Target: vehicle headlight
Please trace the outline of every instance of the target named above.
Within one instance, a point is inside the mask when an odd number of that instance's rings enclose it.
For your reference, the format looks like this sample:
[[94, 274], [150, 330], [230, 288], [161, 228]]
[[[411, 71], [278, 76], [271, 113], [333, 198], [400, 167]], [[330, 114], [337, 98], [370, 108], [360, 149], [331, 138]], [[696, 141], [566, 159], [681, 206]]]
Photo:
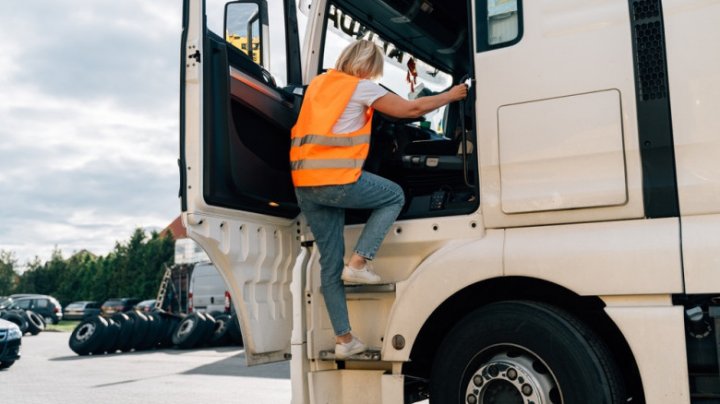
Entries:
[[10, 328], [8, 332], [7, 338], [8, 340], [15, 339], [20, 339], [22, 336], [22, 334], [19, 328]]

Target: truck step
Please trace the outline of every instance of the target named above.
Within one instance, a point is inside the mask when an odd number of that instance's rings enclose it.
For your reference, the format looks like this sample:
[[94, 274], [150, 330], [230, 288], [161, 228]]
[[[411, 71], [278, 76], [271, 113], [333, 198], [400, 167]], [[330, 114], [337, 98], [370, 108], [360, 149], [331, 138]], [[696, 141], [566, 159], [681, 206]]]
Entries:
[[348, 284], [345, 285], [345, 290], [346, 294], [374, 293], [387, 293], [396, 291], [396, 286], [393, 282], [388, 284], [377, 284], [373, 285], [359, 284], [358, 285]]
[[[378, 349], [369, 349], [364, 352], [358, 354], [352, 355], [346, 358], [340, 360], [351, 361], [381, 361], [381, 351]], [[320, 352], [320, 360], [329, 361], [336, 361], [335, 354], [333, 350], [324, 350]]]

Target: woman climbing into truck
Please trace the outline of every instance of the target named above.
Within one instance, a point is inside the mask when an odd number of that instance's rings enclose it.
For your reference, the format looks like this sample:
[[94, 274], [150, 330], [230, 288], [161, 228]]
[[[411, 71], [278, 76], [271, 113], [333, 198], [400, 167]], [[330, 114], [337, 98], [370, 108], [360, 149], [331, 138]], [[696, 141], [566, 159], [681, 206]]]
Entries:
[[[293, 182], [298, 203], [313, 232], [320, 254], [322, 292], [336, 337], [335, 355], [338, 360], [367, 350], [367, 346], [351, 333], [343, 282], [359, 284], [377, 284], [382, 280], [369, 266], [385, 236], [403, 207], [404, 197], [402, 188], [394, 182], [362, 170], [370, 145], [372, 115], [374, 110], [395, 118], [416, 118], [452, 102], [465, 99], [468, 87], [464, 84], [457, 85], [442, 93], [413, 100], [407, 100], [386, 90], [371, 80], [382, 76], [384, 63], [382, 51], [370, 41], [360, 40], [350, 44], [341, 53], [333, 69], [316, 77], [307, 88], [298, 119], [292, 130], [290, 156]], [[344, 229], [345, 209], [373, 209], [348, 262], [344, 264]]]

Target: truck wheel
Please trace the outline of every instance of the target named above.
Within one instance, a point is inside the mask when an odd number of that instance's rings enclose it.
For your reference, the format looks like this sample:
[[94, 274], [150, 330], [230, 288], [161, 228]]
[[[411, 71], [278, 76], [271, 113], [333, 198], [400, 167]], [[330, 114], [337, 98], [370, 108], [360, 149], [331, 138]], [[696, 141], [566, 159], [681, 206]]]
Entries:
[[33, 335], [37, 335], [45, 328], [45, 324], [40, 316], [36, 313], [30, 310], [25, 312], [25, 316], [28, 323], [28, 331]]
[[238, 319], [236, 314], [231, 316], [229, 323], [228, 330], [228, 335], [232, 343], [234, 343], [238, 345], [243, 346], [243, 342], [242, 335], [239, 323], [239, 319]]
[[160, 343], [164, 330], [165, 325], [163, 317], [159, 313], [155, 312], [151, 312], [147, 314], [148, 319], [152, 319], [151, 324], [151, 332], [148, 336], [148, 341], [149, 345], [148, 348], [156, 348]]
[[162, 318], [162, 323], [163, 327], [162, 331], [160, 335], [159, 347], [163, 348], [172, 347], [172, 337], [180, 321], [180, 319], [177, 315], [168, 313], [163, 311], [157, 311], [158, 315]]
[[119, 336], [121, 331], [121, 327], [119, 323], [115, 322], [112, 318], [107, 318], [106, 320], [108, 324], [103, 340], [96, 352], [92, 354], [115, 353], [117, 350], [117, 344]]
[[155, 336], [157, 332], [156, 328], [158, 324], [157, 323], [154, 317], [152, 317], [150, 313], [139, 313], [139, 315], [144, 317], [147, 326], [147, 330], [144, 337], [135, 347], [135, 351], [143, 350], [147, 350], [151, 348], [155, 345]]
[[609, 351], [595, 333], [568, 313], [549, 305], [523, 301], [508, 301], [491, 304], [474, 311], [459, 322], [444, 339], [435, 357], [430, 380], [430, 399], [432, 404], [452, 403], [485, 404], [499, 402], [513, 404], [533, 402], [552, 403], [618, 404], [626, 402], [625, 389], [621, 374]]
[[209, 344], [215, 329], [216, 320], [211, 314], [207, 313], [199, 313], [199, 315], [205, 317], [205, 321], [203, 324], [205, 332], [200, 338], [198, 342], [197, 346], [200, 346]]
[[162, 347], [172, 347], [173, 343], [172, 338], [177, 329], [180, 322], [180, 318], [176, 315], [165, 313], [159, 313], [163, 318], [164, 330], [161, 338], [160, 345]]
[[198, 313], [191, 313], [182, 320], [172, 338], [174, 345], [181, 349], [190, 349], [197, 345], [200, 338], [205, 334], [204, 319], [199, 317]]
[[133, 325], [132, 321], [128, 315], [122, 312], [118, 312], [113, 314], [111, 318], [120, 326], [120, 332], [117, 339], [115, 346], [116, 349], [125, 352], [130, 351], [132, 348], [130, 344], [130, 339], [132, 335], [133, 331]]
[[228, 339], [228, 329], [230, 325], [231, 316], [227, 314], [219, 314], [215, 319], [215, 324], [213, 332], [208, 343], [212, 346], [220, 346], [226, 344]]
[[130, 339], [130, 347], [137, 351], [147, 336], [149, 329], [149, 324], [146, 316], [140, 312], [132, 310], [126, 313], [132, 320], [134, 325], [133, 328], [133, 333]]
[[99, 346], [103, 343], [106, 329], [107, 329], [107, 321], [103, 318], [99, 316], [95, 316], [87, 319], [78, 324], [72, 333], [69, 340], [69, 348], [79, 355], [86, 355], [97, 350]]

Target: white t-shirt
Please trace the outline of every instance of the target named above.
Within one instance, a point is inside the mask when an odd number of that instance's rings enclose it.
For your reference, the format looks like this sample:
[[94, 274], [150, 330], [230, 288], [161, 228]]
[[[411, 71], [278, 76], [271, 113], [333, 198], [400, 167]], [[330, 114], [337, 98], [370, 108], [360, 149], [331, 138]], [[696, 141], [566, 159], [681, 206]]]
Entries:
[[372, 81], [363, 79], [359, 81], [355, 90], [346, 108], [333, 127], [333, 133], [339, 134], [348, 133], [361, 129], [366, 124], [365, 119], [367, 108], [371, 106], [374, 101], [388, 93], [384, 88]]

